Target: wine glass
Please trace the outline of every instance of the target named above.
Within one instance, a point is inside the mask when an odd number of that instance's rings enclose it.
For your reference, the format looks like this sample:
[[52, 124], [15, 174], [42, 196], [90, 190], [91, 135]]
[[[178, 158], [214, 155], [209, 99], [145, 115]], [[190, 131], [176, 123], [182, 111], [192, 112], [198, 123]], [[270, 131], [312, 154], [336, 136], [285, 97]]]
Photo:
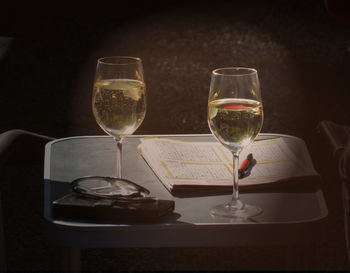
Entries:
[[115, 139], [117, 144], [117, 178], [122, 178], [121, 162], [122, 160], [122, 141], [125, 136], [133, 134], [141, 124], [145, 116], [146, 110], [146, 92], [143, 73], [143, 68], [141, 59], [136, 57], [120, 56], [115, 56], [111, 57], [104, 57], [97, 60], [97, 65], [93, 89], [92, 104], [92, 108], [94, 116], [98, 124], [104, 131]]
[[210, 215], [234, 218], [242, 218], [246, 219], [257, 215], [262, 212], [261, 208], [243, 203], [239, 198], [238, 176], [239, 158], [239, 154], [243, 148], [247, 146], [253, 141], [260, 131], [263, 123], [263, 108], [261, 100], [259, 81], [257, 71], [251, 68], [233, 67], [219, 68], [212, 71], [211, 80], [208, 103], [208, 122], [210, 130], [221, 144], [232, 152], [233, 158], [233, 191], [231, 201], [214, 207], [210, 211]]

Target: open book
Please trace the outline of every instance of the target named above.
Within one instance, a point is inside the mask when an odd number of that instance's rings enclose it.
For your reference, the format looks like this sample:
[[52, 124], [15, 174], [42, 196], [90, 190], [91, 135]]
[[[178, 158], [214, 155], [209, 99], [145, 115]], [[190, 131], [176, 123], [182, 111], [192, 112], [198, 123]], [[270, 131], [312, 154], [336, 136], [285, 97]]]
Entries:
[[[147, 137], [142, 139], [139, 147], [139, 151], [153, 171], [168, 190], [175, 195], [186, 193], [198, 194], [207, 193], [223, 193], [232, 191], [232, 185], [233, 161], [231, 152], [217, 142], [196, 142], [176, 140], [170, 138], [154, 137]], [[256, 162], [249, 175], [239, 181], [240, 189], [257, 190], [271, 189], [272, 184], [276, 182], [283, 182], [284, 187], [288, 184], [292, 183], [296, 186], [295, 181], [301, 181], [308, 187], [314, 188], [315, 184], [313, 179], [319, 177], [314, 168], [305, 145], [301, 139], [295, 138], [287, 144], [282, 137], [272, 137], [274, 138], [262, 139], [257, 140], [241, 152], [240, 157], [241, 163], [251, 152]], [[309, 182], [305, 183], [305, 177]]]

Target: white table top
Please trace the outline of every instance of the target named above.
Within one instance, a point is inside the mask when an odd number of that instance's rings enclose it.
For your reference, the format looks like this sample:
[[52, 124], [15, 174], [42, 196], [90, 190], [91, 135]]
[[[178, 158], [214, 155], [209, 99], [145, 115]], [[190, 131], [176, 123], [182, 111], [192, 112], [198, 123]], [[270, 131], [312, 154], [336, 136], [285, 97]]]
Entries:
[[[74, 137], [55, 140], [46, 145], [44, 178], [45, 198], [44, 217], [49, 223], [49, 236], [51, 240], [59, 244], [80, 247], [175, 247], [198, 246], [225, 246], [271, 244], [287, 244], [318, 240], [323, 236], [325, 219], [327, 218], [328, 212], [322, 191], [295, 193], [241, 193], [241, 200], [247, 203], [257, 205], [263, 209], [263, 213], [252, 220], [248, 220], [240, 222], [224, 218], [212, 218], [209, 214], [209, 209], [215, 205], [226, 202], [230, 199], [230, 195], [223, 195], [192, 197], [173, 197], [161, 183], [137, 151], [137, 146], [143, 136], [132, 135], [123, 141], [123, 177], [144, 186], [151, 191], [151, 195], [163, 199], [171, 199], [175, 201], [175, 210], [173, 214], [156, 223], [140, 224], [118, 224], [65, 221], [54, 219], [51, 213], [51, 202], [69, 193], [70, 182], [77, 178], [90, 175], [115, 176], [116, 156], [116, 148], [113, 138], [106, 136], [92, 136]], [[168, 137], [179, 139], [202, 141], [216, 141], [211, 135], [173, 135]], [[287, 142], [298, 142], [302, 145], [306, 144], [300, 139], [285, 135], [279, 135]], [[276, 136], [272, 134], [259, 134], [261, 138]]]

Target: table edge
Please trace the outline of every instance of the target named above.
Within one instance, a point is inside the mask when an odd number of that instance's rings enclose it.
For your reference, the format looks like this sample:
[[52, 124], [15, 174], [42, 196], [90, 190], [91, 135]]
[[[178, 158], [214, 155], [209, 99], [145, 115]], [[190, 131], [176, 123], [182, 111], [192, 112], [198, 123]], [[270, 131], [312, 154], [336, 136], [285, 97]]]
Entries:
[[[50, 163], [51, 151], [51, 146], [56, 143], [60, 142], [74, 139], [87, 138], [112, 138], [111, 136], [107, 135], [89, 135], [85, 136], [74, 136], [61, 138], [53, 140], [45, 144], [45, 150], [44, 162]], [[143, 135], [130, 135], [125, 138], [133, 138], [154, 137], [199, 137], [203, 136], [204, 137], [213, 136], [213, 134], [147, 134]], [[286, 134], [270, 133], [259, 133], [258, 136], [272, 136], [281, 137], [294, 138], [304, 142], [304, 140], [298, 137], [291, 135]], [[44, 164], [44, 177], [45, 179], [49, 177], [50, 177], [50, 170], [49, 168], [50, 164]]]

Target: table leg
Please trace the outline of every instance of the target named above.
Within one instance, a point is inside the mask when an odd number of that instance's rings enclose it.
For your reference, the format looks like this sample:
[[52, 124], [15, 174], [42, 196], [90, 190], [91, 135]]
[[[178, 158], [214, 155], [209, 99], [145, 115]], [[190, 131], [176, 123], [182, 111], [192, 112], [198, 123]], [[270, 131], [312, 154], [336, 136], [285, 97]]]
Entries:
[[80, 272], [80, 248], [74, 247], [64, 247], [63, 249], [62, 247], [63, 264], [63, 268], [65, 272]]

